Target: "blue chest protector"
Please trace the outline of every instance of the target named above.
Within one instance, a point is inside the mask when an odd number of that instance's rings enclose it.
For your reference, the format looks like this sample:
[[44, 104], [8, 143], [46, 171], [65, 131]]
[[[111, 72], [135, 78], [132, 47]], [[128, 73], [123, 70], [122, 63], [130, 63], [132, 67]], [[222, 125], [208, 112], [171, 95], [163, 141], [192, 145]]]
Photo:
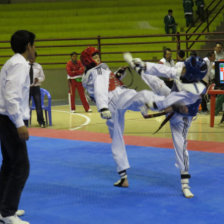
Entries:
[[[185, 116], [196, 116], [199, 108], [199, 106], [201, 103], [201, 99], [197, 100], [194, 104], [187, 105], [188, 110], [188, 114], [181, 113], [179, 110], [175, 110], [176, 112], [177, 113], [178, 113]], [[178, 90], [175, 83], [174, 83], [172, 88], [171, 91], [172, 92], [178, 92]]]

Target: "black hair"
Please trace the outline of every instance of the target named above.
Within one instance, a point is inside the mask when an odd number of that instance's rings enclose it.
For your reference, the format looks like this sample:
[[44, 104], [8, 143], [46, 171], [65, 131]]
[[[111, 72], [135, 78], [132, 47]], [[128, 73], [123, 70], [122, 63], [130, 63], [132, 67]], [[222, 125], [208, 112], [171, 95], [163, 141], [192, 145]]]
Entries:
[[211, 51], [207, 53], [207, 57], [211, 57], [216, 54], [212, 51]]
[[183, 50], [179, 50], [178, 52], [178, 56], [183, 59], [185, 56], [185, 52]]
[[223, 48], [223, 43], [221, 42], [216, 42], [216, 46], [218, 44], [222, 46]]
[[92, 54], [92, 57], [96, 55], [99, 55], [99, 52], [96, 52]]
[[29, 31], [25, 30], [18, 30], [12, 35], [11, 40], [11, 47], [14, 52], [15, 53], [19, 53], [21, 54], [25, 52], [26, 50], [26, 48], [29, 43], [33, 46], [35, 38], [35, 34]]
[[72, 52], [70, 55], [70, 56], [77, 55], [79, 54], [76, 52]]
[[168, 13], [172, 13], [173, 11], [174, 10], [170, 9], [169, 8]]
[[197, 57], [197, 52], [193, 50], [193, 51], [190, 52], [190, 56], [194, 56]]
[[168, 51], [172, 52], [170, 48], [165, 48], [163, 52], [163, 55], [164, 59], [167, 52]]

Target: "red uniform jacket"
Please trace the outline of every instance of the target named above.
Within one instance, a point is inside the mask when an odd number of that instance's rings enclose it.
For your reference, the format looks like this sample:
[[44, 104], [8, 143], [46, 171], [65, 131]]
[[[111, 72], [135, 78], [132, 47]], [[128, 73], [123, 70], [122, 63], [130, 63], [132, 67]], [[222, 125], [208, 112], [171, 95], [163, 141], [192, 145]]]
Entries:
[[79, 59], [78, 61], [77, 59], [77, 63], [75, 64], [70, 60], [67, 64], [66, 66], [67, 74], [71, 77], [79, 76], [83, 74], [84, 72], [84, 67]]

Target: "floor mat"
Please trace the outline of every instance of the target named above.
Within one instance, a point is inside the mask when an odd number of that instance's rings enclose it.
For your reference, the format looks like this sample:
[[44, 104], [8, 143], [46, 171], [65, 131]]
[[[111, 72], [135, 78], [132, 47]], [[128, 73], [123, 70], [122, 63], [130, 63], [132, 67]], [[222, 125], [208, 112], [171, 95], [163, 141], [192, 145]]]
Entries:
[[[52, 129], [44, 128], [46, 129], [34, 128], [29, 128], [29, 132], [31, 136], [46, 137], [63, 139], [78, 140], [85, 141], [100, 142], [111, 143], [111, 139], [109, 135], [110, 134], [85, 131], [81, 131], [77, 130], [73, 131], [67, 130], [60, 130]], [[141, 136], [125, 135], [124, 137], [125, 143], [129, 145], [142, 146], [156, 147], [163, 148], [173, 148], [172, 138], [161, 138], [157, 137]], [[209, 152], [220, 153], [224, 153], [224, 142], [198, 141], [200, 140], [188, 140], [188, 150], [200, 151]]]
[[131, 167], [128, 173], [130, 188], [124, 189], [113, 187], [113, 182], [117, 181], [118, 177], [110, 149], [110, 144], [72, 140], [38, 137], [30, 137], [28, 144], [31, 166], [30, 175], [21, 199], [20, 208], [25, 209], [27, 213], [23, 218], [33, 224], [114, 224], [159, 224], [168, 223], [183, 224], [187, 223], [200, 224], [217, 224], [224, 219], [224, 199], [223, 195], [224, 183], [224, 173], [223, 169], [224, 159], [224, 154], [190, 151], [191, 172], [192, 176], [191, 183], [192, 191], [196, 196], [191, 199], [185, 199], [182, 195], [180, 186], [179, 171], [174, 167], [175, 158], [174, 151], [169, 149], [127, 145], [127, 150]]

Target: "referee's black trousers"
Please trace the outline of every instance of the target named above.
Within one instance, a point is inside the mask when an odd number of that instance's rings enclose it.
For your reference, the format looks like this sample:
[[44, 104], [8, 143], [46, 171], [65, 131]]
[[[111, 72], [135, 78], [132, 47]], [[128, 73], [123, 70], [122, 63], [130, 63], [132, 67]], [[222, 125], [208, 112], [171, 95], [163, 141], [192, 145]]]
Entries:
[[41, 102], [41, 97], [40, 86], [34, 86], [30, 87], [30, 99], [31, 101], [31, 96], [33, 96], [34, 101], [36, 109], [37, 116], [37, 120], [39, 124], [39, 125], [44, 124], [45, 124], [45, 122], [43, 116], [43, 112]]
[[0, 212], [3, 217], [14, 215], [18, 208], [19, 203], [22, 191], [29, 175], [29, 161], [27, 151], [26, 141], [20, 139], [17, 132], [17, 128], [15, 126], [11, 121], [8, 116], [0, 115], [0, 136], [2, 157], [2, 161], [0, 173]]

